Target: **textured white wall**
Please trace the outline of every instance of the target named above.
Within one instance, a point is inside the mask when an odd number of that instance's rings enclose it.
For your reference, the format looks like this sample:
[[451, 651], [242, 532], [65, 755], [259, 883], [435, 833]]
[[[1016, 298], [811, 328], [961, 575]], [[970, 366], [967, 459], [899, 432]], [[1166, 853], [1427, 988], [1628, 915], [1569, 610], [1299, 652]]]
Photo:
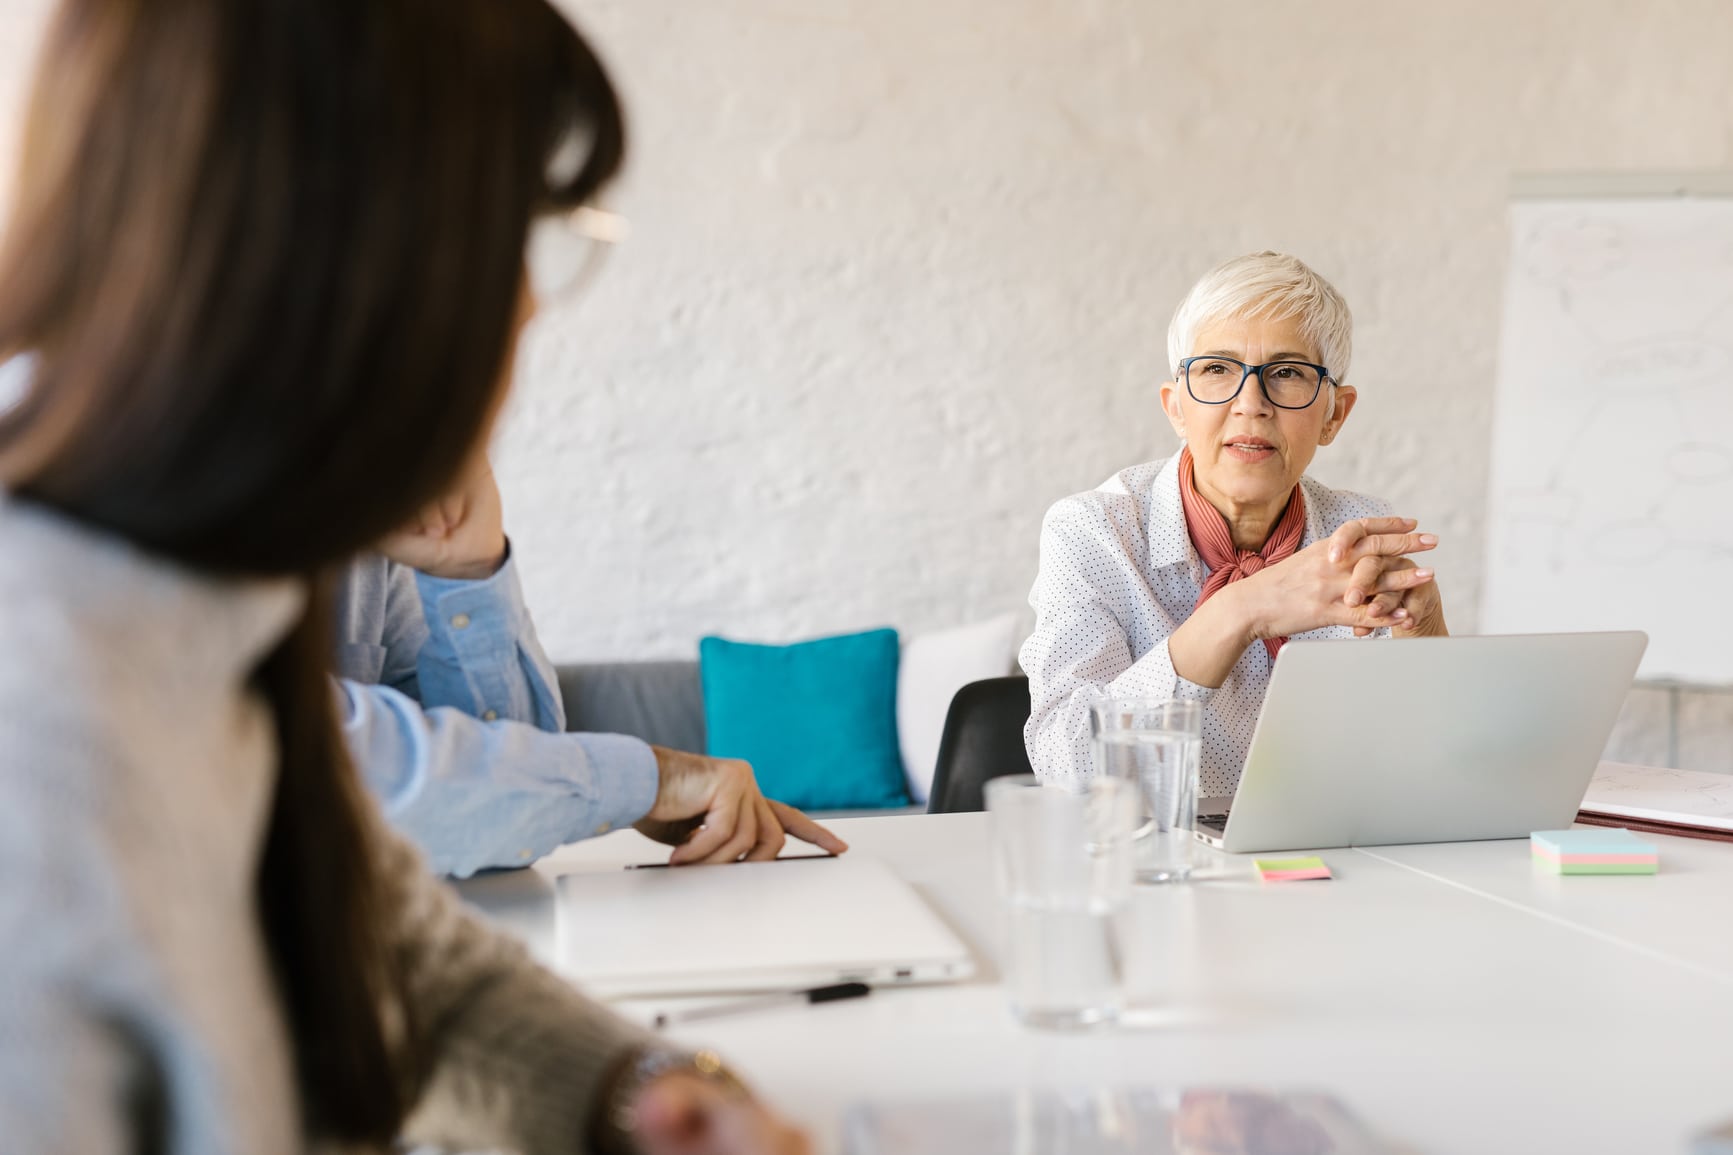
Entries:
[[1680, 2], [1292, 0], [583, 0], [575, 8], [610, 56], [632, 104], [637, 152], [615, 202], [635, 227], [588, 299], [539, 323], [499, 455], [515, 533], [549, 650], [562, 658], [687, 653], [705, 630], [776, 639], [881, 623], [922, 631], [1024, 603], [1034, 572], [1038, 523], [1049, 502], [1173, 446], [1155, 400], [1167, 316], [1194, 277], [1223, 256], [1267, 246], [1299, 253], [1342, 287], [1359, 318], [1354, 375], [1363, 399], [1343, 440], [1314, 467], [1322, 480], [1387, 495], [1445, 537], [1437, 558], [1454, 622], [1473, 625], [1481, 559], [1490, 403], [1511, 173], [1521, 171], [1720, 167], [1733, 164], [1733, 6], [1722, 0]]
[[[1445, 537], [1437, 558], [1454, 624], [1474, 623], [1507, 192], [1513, 171], [1712, 168], [1733, 165], [1733, 5], [1723, 0], [1452, 0], [1184, 0], [580, 0], [574, 5], [628, 91], [636, 138], [630, 175], [612, 198], [634, 229], [588, 297], [537, 321], [496, 457], [527, 585], [548, 649], [559, 659], [689, 654], [704, 631], [774, 640], [885, 623], [920, 632], [1022, 604], [1034, 574], [1038, 521], [1050, 501], [1173, 447], [1155, 400], [1167, 316], [1194, 276], [1224, 256], [1265, 246], [1299, 253], [1343, 288], [1359, 318], [1353, 379], [1363, 399], [1341, 442], [1314, 466], [1322, 480], [1387, 495]], [[0, 101], [16, 101], [12, 51], [43, 0], [0, 0]]]

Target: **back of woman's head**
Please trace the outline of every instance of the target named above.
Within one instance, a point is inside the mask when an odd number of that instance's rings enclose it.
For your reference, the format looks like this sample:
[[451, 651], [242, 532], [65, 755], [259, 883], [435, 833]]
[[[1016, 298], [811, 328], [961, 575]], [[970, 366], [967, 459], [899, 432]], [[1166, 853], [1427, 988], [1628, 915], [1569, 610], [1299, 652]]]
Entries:
[[[512, 338], [527, 227], [536, 210], [581, 201], [615, 170], [621, 153], [621, 120], [606, 78], [578, 36], [544, 0], [63, 0], [34, 91], [14, 215], [0, 263], [0, 354], [34, 353], [34, 384], [25, 403], [0, 426], [0, 480], [21, 492], [168, 554], [220, 570], [295, 572], [340, 559], [393, 527], [451, 480], [486, 422]], [[575, 141], [587, 146], [587, 162], [552, 183], [549, 160]]]
[[[371, 543], [445, 488], [474, 449], [494, 408], [514, 334], [528, 224], [537, 212], [583, 201], [617, 169], [624, 144], [619, 108], [603, 70], [575, 31], [542, 0], [63, 0], [39, 64], [11, 225], [0, 258], [0, 358], [29, 354], [32, 370], [23, 400], [0, 419], [0, 483], [17, 494], [188, 566], [227, 573], [312, 575]], [[360, 793], [334, 728], [325, 596], [315, 581], [306, 616], [254, 674], [276, 713], [280, 767], [257, 885], [261, 923], [294, 1039], [305, 1117], [314, 1135], [382, 1142], [399, 1126], [419, 1080], [410, 1045], [416, 1025], [386, 936]]]

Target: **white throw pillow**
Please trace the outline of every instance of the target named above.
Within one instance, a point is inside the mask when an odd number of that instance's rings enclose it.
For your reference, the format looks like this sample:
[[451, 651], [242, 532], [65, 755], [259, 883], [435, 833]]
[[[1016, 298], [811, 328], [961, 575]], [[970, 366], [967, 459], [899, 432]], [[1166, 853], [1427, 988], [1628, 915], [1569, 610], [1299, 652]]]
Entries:
[[1018, 614], [1009, 612], [978, 623], [914, 637], [902, 647], [898, 676], [897, 721], [900, 748], [910, 794], [916, 803], [927, 803], [947, 712], [955, 692], [971, 682], [1011, 674], [1014, 663]]

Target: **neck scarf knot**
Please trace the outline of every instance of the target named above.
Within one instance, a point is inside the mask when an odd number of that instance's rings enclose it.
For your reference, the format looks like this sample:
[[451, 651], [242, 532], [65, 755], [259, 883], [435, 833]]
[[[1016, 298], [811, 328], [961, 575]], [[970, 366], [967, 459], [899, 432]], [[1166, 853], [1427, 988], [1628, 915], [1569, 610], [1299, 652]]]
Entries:
[[[1260, 550], [1237, 550], [1225, 518], [1198, 492], [1195, 482], [1195, 469], [1189, 446], [1181, 449], [1179, 468], [1179, 488], [1188, 534], [1200, 559], [1210, 571], [1196, 604], [1200, 605], [1229, 584], [1251, 575], [1294, 554], [1299, 549], [1305, 531], [1305, 505], [1301, 487], [1296, 483], [1285, 508]], [[1264, 638], [1264, 644], [1273, 661], [1287, 637]]]

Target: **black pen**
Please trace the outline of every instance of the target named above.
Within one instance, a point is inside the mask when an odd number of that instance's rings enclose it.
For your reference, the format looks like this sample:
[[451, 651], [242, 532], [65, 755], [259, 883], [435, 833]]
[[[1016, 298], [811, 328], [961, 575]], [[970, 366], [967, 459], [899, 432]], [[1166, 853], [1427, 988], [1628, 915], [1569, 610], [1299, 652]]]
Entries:
[[657, 1013], [652, 1022], [657, 1030], [673, 1024], [719, 1017], [800, 1002], [814, 1004], [863, 997], [871, 993], [872, 988], [867, 983], [847, 982], [795, 991], [778, 992], [698, 1007], [690, 1010]]

